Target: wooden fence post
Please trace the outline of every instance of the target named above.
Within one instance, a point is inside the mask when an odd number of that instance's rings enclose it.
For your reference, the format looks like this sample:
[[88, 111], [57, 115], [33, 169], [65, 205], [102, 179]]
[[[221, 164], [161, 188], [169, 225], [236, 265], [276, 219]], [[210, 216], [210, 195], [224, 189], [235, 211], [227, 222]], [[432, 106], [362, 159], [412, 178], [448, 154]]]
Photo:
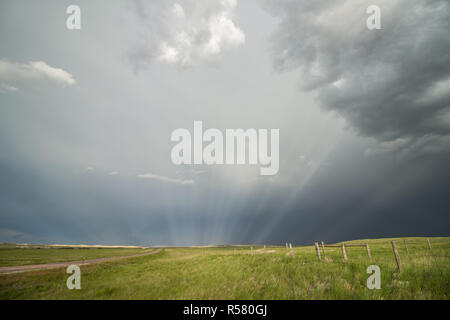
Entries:
[[394, 254], [398, 268], [398, 269], [400, 273], [402, 269], [401, 264], [400, 258], [394, 241], [391, 241], [392, 246]]
[[344, 243], [342, 243], [342, 250], [344, 261], [347, 261], [347, 256]]
[[289, 254], [288, 244], [286, 241], [286, 253]]
[[370, 260], [371, 258], [371, 257], [369, 245], [368, 243], [365, 244], [366, 248], [367, 254], [369, 258]]
[[321, 243], [323, 255], [324, 259], [326, 255], [325, 254], [325, 248], [323, 240]]
[[266, 245], [264, 245], [264, 254], [266, 251]]
[[431, 250], [431, 244], [429, 238], [427, 238], [427, 241], [429, 249]]
[[407, 245], [406, 239], [404, 239], [404, 244], [406, 251], [407, 254], [409, 254], [409, 251]]
[[316, 254], [319, 260], [321, 260], [320, 252], [319, 247], [317, 242], [315, 242], [314, 247], [315, 245]]

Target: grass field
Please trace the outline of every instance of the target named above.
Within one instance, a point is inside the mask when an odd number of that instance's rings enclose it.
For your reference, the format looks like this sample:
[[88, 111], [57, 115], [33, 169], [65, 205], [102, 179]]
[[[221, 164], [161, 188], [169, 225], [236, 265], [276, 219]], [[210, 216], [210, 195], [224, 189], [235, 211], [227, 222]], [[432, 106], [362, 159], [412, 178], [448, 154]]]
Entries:
[[[348, 261], [343, 261], [341, 249], [337, 248], [327, 248], [327, 260], [318, 261], [313, 246], [294, 248], [294, 256], [287, 256], [285, 247], [268, 247], [266, 252], [260, 247], [254, 247], [252, 256], [249, 246], [194, 248], [167, 248], [154, 255], [138, 257], [92, 265], [81, 266], [81, 290], [68, 290], [66, 286], [67, 274], [64, 269], [59, 269], [0, 275], [0, 299], [450, 299], [450, 238], [431, 238], [432, 250], [428, 250], [426, 238], [407, 238], [409, 253], [404, 248], [403, 239], [396, 239], [403, 267], [402, 273], [398, 271], [389, 239], [363, 240], [354, 241], [360, 243], [369, 243], [372, 257], [368, 258], [365, 248], [353, 247], [347, 248]], [[46, 251], [33, 252], [34, 249], [1, 249], [10, 251], [0, 253], [1, 265], [17, 265], [26, 260], [26, 256], [36, 257]], [[366, 268], [372, 264], [378, 265], [381, 270], [381, 290], [369, 290], [366, 286], [367, 277]], [[48, 249], [56, 251], [41, 259], [66, 259], [65, 252], [72, 250]], [[32, 250], [26, 253], [19, 250]]]
[[125, 256], [143, 253], [145, 250], [137, 248], [130, 249], [114, 248], [90, 248], [62, 247], [54, 248], [46, 246], [31, 246], [23, 248], [19, 248], [14, 245], [0, 245], [0, 267], [40, 264], [71, 261], [75, 261], [118, 256]]

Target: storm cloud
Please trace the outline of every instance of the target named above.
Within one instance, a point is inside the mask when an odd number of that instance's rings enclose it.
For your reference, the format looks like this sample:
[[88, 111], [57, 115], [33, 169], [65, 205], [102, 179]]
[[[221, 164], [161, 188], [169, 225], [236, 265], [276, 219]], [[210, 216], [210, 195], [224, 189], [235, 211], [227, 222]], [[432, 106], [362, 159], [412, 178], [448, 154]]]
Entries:
[[[310, 244], [316, 241], [334, 242], [369, 237], [448, 236], [450, 231], [448, 165], [450, 158], [449, 105], [449, 5], [446, 1], [276, 0], [182, 0], [178, 1], [78, 0], [81, 11], [81, 30], [68, 30], [66, 25], [68, 1], [2, 0], [0, 8], [0, 241], [17, 242], [143, 245], [258, 244]], [[182, 127], [192, 131], [194, 122], [202, 120], [205, 129], [279, 129], [279, 172], [273, 176], [259, 176], [259, 165], [175, 165], [171, 160], [171, 132]], [[381, 6], [381, 30], [367, 30], [368, 4]]]
[[[335, 1], [286, 1], [265, 1], [265, 8], [279, 20], [279, 26], [271, 38], [272, 45], [273, 65], [279, 71], [297, 70], [301, 89], [315, 94], [322, 107], [335, 112], [346, 119], [360, 135], [372, 137], [383, 143], [377, 151], [398, 150], [404, 153], [413, 153], [449, 151], [450, 115], [450, 3], [444, 0], [392, 1], [339, 0]], [[381, 30], [369, 30], [366, 26], [366, 8], [370, 5], [378, 5], [381, 10]]]

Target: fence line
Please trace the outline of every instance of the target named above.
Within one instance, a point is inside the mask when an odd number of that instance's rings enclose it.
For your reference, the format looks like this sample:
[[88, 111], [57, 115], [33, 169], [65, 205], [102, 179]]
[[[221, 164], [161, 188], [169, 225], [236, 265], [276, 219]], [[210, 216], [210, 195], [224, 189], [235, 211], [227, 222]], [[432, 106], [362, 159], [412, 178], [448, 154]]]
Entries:
[[[322, 248], [322, 252], [324, 261], [326, 256], [326, 252], [325, 248], [341, 248], [343, 258], [344, 262], [348, 260], [347, 252], [346, 251], [346, 247], [365, 247], [367, 254], [368, 258], [371, 259], [371, 255], [370, 248], [368, 243], [351, 243], [331, 244], [326, 244], [321, 240], [320, 247]], [[396, 244], [394, 240], [392, 240], [391, 243], [392, 248], [394, 257], [399, 271], [400, 273], [402, 270], [402, 264], [401, 260]], [[322, 259], [318, 241], [314, 243], [316, 255], [319, 261], [323, 260]], [[427, 238], [426, 241], [429, 250], [432, 250], [431, 242], [429, 238]], [[404, 244], [407, 255], [409, 251], [406, 239], [403, 239]], [[409, 241], [408, 244], [424, 244], [423, 242], [415, 241]]]

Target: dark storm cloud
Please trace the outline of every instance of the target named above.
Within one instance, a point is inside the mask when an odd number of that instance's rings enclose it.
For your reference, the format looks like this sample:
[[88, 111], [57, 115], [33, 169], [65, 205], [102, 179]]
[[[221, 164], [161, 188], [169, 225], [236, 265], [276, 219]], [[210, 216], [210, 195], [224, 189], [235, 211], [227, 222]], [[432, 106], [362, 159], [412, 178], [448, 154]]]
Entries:
[[[265, 9], [279, 20], [278, 28], [271, 38], [271, 50], [274, 68], [280, 72], [297, 70], [301, 90], [315, 94], [322, 108], [339, 114], [362, 136], [374, 138], [378, 142], [368, 148], [363, 146], [351, 148], [343, 143], [326, 158], [330, 165], [316, 172], [289, 207], [280, 213], [281, 219], [267, 238], [274, 242], [284, 242], [283, 238], [300, 243], [322, 240], [329, 242], [370, 237], [447, 235], [449, 228], [448, 208], [450, 204], [446, 192], [450, 187], [446, 173], [450, 156], [450, 21], [450, 3], [446, 1], [367, 1], [363, 0], [313, 1], [264, 1]], [[381, 30], [368, 30], [366, 7], [374, 4], [381, 8]]]
[[[448, 195], [450, 180], [447, 173], [450, 155], [441, 153], [410, 159], [406, 162], [399, 162], [391, 157], [364, 157], [363, 146], [341, 145], [328, 159], [331, 164], [319, 171], [285, 211], [281, 213], [282, 217], [267, 238], [273, 243], [282, 243], [286, 241], [302, 244], [310, 244], [315, 241], [335, 242], [354, 239], [412, 236], [448, 236], [450, 228], [450, 217], [448, 213], [450, 202]], [[273, 218], [267, 213], [267, 217], [261, 218], [266, 221]]]
[[[136, 2], [79, 0], [83, 19], [81, 32], [65, 29], [66, 2], [4, 0], [0, 6], [0, 56], [4, 72], [0, 72], [0, 241], [140, 245], [188, 245], [238, 243], [282, 244], [288, 242], [310, 244], [315, 240], [338, 241], [354, 238], [412, 235], [449, 235], [449, 180], [446, 174], [450, 157], [448, 102], [449, 72], [448, 5], [443, 1], [369, 1], [382, 7], [382, 31], [366, 30], [366, 0], [267, 1], [267, 10], [281, 21], [272, 43], [276, 70], [293, 72], [273, 73], [266, 37], [275, 29], [277, 21], [258, 8], [259, 0], [238, 2], [201, 0], [171, 1]], [[271, 179], [253, 175], [250, 167], [180, 167], [172, 164], [170, 133], [177, 128], [191, 128], [193, 120], [202, 120], [209, 128], [280, 128], [280, 173]], [[361, 134], [379, 139], [378, 143], [341, 129], [341, 120], [315, 107], [314, 92], [324, 108], [342, 114]], [[74, 85], [55, 76], [55, 67], [73, 75]], [[134, 74], [123, 57], [124, 51], [135, 68], [144, 71]], [[206, 61], [218, 58], [217, 68], [203, 67]], [[294, 88], [298, 78], [306, 94]], [[214, 38], [221, 46], [206, 46]], [[197, 66], [181, 72], [178, 67]]]
[[[272, 39], [274, 65], [276, 69], [282, 71], [298, 69], [302, 89], [316, 92], [322, 106], [343, 116], [361, 135], [373, 137], [381, 141], [397, 141], [398, 147], [419, 152], [424, 141], [436, 150], [448, 149], [450, 129], [450, 3], [445, 0], [391, 1], [266, 1], [266, 9], [280, 19], [279, 27]], [[372, 3], [381, 7], [381, 30], [368, 30], [366, 26], [366, 7]]]

